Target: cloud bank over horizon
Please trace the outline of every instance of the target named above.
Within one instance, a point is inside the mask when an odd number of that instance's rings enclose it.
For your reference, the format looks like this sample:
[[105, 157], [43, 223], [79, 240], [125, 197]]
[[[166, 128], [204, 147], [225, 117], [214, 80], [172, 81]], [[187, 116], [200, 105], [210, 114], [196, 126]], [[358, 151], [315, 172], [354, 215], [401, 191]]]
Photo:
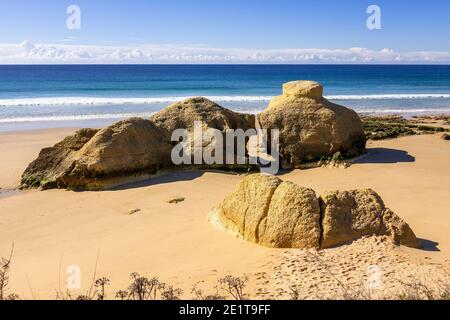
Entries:
[[336, 64], [357, 63], [366, 64], [375, 63], [421, 64], [446, 64], [450, 63], [450, 52], [444, 51], [422, 51], [400, 52], [387, 48], [376, 50], [365, 48], [331, 49], [319, 49], [315, 48], [307, 49], [256, 49], [234, 48], [218, 48], [196, 45], [170, 45], [144, 44], [123, 46], [103, 45], [82, 45], [69, 43], [39, 44], [25, 41], [19, 44], [0, 44], [0, 64], [98, 64], [135, 63], [139, 64], [166, 63], [187, 63], [223, 64], [244, 63], [304, 64], [323, 63]]

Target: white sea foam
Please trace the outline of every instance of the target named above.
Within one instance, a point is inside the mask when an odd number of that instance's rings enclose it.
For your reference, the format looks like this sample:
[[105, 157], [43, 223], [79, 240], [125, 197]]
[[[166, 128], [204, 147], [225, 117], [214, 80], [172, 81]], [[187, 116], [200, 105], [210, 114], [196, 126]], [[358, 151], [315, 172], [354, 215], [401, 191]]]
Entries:
[[427, 99], [446, 99], [450, 98], [450, 94], [378, 94], [374, 95], [330, 95], [325, 98], [332, 100], [404, 100]]
[[33, 116], [25, 117], [17, 117], [0, 119], [0, 123], [8, 123], [31, 122], [36, 122], [59, 121], [75, 121], [94, 120], [122, 119], [134, 117], [149, 117], [154, 113], [118, 113], [116, 114], [103, 114], [81, 115], [55, 116], [41, 116], [31, 117]]
[[[75, 115], [70, 115], [62, 116], [58, 115], [52, 116], [41, 116], [15, 117], [0, 119], [0, 124], [15, 123], [45, 122], [68, 121], [79, 121], [124, 119], [132, 117], [140, 117], [147, 118], [151, 116], [154, 112], [144, 112], [140, 113], [127, 113], [105, 114]], [[450, 114], [450, 108], [431, 108], [427, 109], [423, 108], [417, 109], [408, 108], [402, 109], [382, 109], [354, 108], [358, 113], [379, 114], [442, 114], [440, 113]], [[261, 113], [262, 109], [256, 109], [252, 110], [245, 110], [244, 112], [255, 114]]]
[[[29, 106], [52, 106], [75, 105], [103, 105], [156, 104], [165, 104], [172, 103], [186, 99], [191, 97], [144, 97], [140, 98], [132, 97], [52, 97], [27, 98], [7, 99], [0, 99], [0, 107]], [[325, 98], [332, 100], [401, 100], [424, 99], [450, 99], [450, 94], [378, 94], [374, 95], [329, 95]], [[207, 96], [208, 99], [218, 102], [255, 102], [267, 102], [273, 98], [272, 96]]]
[[[29, 98], [7, 99], [0, 99], [0, 106], [4, 107], [21, 106], [51, 106], [74, 105], [108, 105], [145, 104], [161, 104], [172, 103], [192, 97], [158, 97], [136, 98], [132, 97], [128, 98], [104, 97], [47, 97], [45, 98]], [[273, 97], [265, 96], [207, 96], [208, 99], [218, 102], [249, 102], [268, 101]]]
[[[154, 112], [129, 112], [86, 114], [77, 114], [76, 110], [72, 110], [69, 115], [66, 114], [62, 115], [57, 111], [52, 115], [38, 115], [34, 116], [29, 112], [25, 115], [21, 116], [7, 115], [1, 115], [1, 107], [12, 107], [29, 106], [33, 107], [46, 106], [57, 107], [83, 105], [103, 105], [160, 104], [162, 107], [168, 104], [185, 99], [190, 97], [133, 98], [97, 97], [54, 97], [42, 98], [4, 99], [0, 99], [0, 124], [12, 123], [31, 122], [77, 121], [111, 119], [119, 119], [133, 117], [148, 117]], [[267, 102], [271, 100], [272, 96], [209, 96], [208, 98], [219, 103], [242, 103], [242, 105], [228, 106], [236, 111], [256, 114], [262, 111], [267, 106]], [[334, 95], [325, 97], [331, 100], [374, 100], [441, 99], [450, 98], [450, 94], [382, 94], [378, 95]], [[352, 108], [361, 113], [412, 114], [450, 113], [450, 106], [443, 104], [442, 107], [433, 107], [429, 108], [419, 107], [415, 108], [411, 106], [403, 108], [397, 108], [393, 106], [380, 108], [372, 106], [353, 106]], [[246, 103], [254, 103], [251, 105], [246, 106]]]
[[390, 109], [377, 109], [359, 108], [355, 108], [353, 109], [359, 113], [360, 113], [387, 114], [446, 114], [450, 113], [450, 107], [445, 107], [447, 108], [423, 108], [411, 109], [413, 108], [397, 109], [392, 108]]

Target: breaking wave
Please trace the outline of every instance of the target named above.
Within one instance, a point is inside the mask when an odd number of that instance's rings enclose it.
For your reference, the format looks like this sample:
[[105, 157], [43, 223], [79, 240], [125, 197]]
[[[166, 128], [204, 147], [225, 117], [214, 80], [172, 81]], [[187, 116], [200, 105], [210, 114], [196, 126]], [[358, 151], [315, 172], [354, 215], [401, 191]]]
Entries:
[[[54, 97], [23, 98], [5, 99], [0, 99], [0, 107], [27, 106], [53, 106], [76, 105], [115, 105], [138, 104], [142, 105], [149, 104], [165, 104], [172, 103], [186, 99], [191, 97], [145, 97], [141, 98], [131, 97]], [[450, 99], [450, 94], [377, 94], [373, 95], [329, 95], [325, 97], [330, 100], [403, 100], [426, 99]], [[218, 102], [269, 102], [274, 96], [207, 96], [208, 99]]]

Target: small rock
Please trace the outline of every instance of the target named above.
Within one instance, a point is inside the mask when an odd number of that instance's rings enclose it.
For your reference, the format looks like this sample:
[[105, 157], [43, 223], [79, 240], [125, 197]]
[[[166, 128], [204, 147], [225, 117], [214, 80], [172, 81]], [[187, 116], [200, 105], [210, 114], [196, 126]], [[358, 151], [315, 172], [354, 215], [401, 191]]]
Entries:
[[450, 140], [450, 135], [446, 133], [442, 135], [441, 138], [441, 139], [446, 140]]
[[142, 210], [140, 209], [132, 209], [134, 210], [130, 210], [128, 213], [128, 215], [135, 215], [133, 214], [138, 213]]
[[174, 197], [176, 198], [169, 199], [167, 202], [171, 204], [177, 204], [181, 202], [184, 202], [185, 200], [185, 198], [183, 197]]

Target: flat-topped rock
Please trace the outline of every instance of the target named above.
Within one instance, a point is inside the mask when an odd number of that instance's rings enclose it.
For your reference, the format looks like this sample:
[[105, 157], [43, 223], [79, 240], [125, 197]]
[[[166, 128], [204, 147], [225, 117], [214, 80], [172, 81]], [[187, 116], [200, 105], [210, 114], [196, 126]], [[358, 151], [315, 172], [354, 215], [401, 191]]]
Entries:
[[283, 84], [283, 95], [286, 96], [302, 97], [315, 98], [323, 98], [323, 86], [317, 82], [311, 81], [292, 81], [287, 83]]

